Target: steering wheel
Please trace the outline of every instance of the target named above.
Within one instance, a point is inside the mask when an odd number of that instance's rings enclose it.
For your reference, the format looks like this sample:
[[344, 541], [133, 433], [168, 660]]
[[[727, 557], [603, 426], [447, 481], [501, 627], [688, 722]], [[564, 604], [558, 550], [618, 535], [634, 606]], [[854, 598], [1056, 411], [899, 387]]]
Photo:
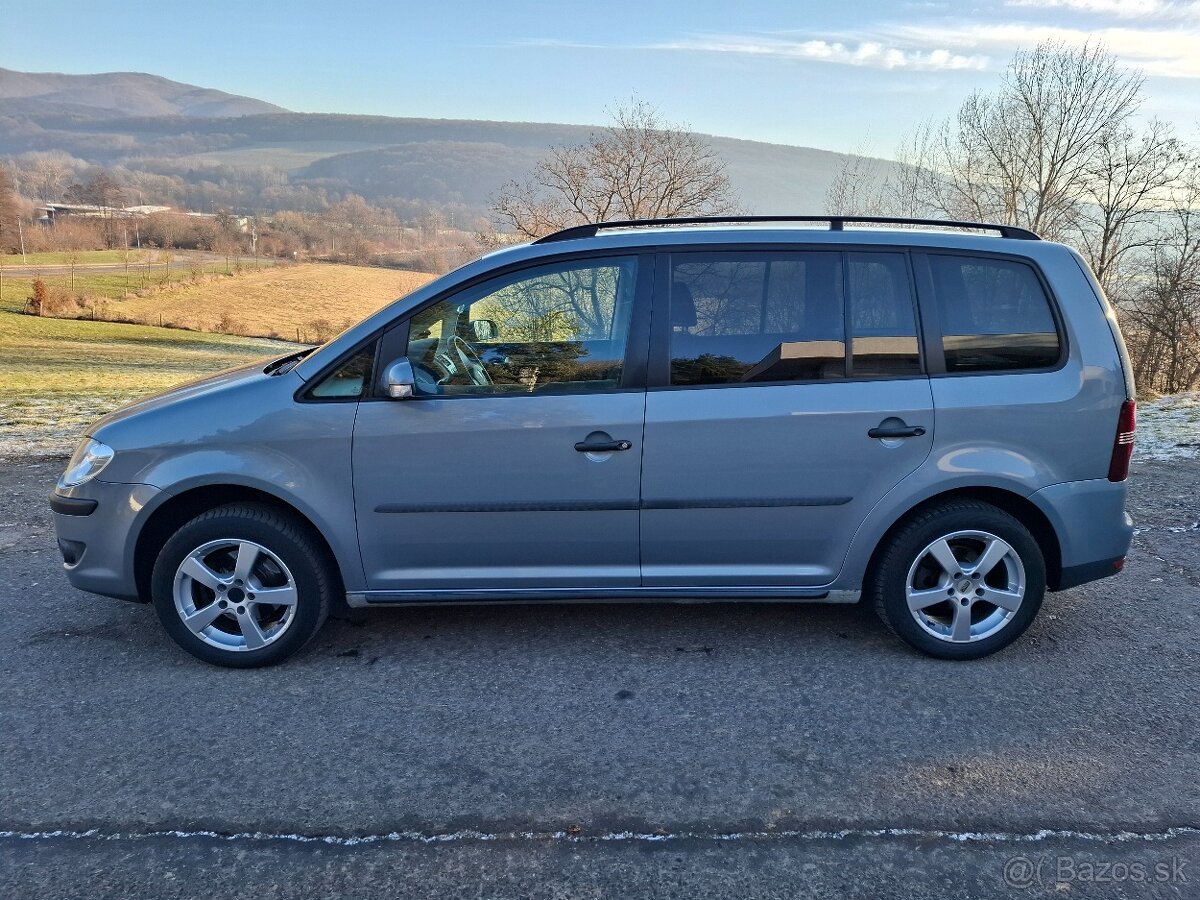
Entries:
[[457, 357], [461, 369], [467, 376], [473, 384], [482, 386], [494, 384], [485, 366], [471, 346], [462, 338], [456, 335], [451, 338], [447, 349]]

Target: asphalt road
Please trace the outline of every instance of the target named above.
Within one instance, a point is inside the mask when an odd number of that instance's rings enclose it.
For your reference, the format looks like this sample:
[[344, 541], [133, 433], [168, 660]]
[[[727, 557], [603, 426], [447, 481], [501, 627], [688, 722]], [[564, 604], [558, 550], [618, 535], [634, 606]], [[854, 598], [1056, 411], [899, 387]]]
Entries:
[[1138, 465], [1130, 504], [1141, 529], [1124, 576], [1052, 596], [1026, 637], [999, 655], [966, 665], [928, 659], [911, 652], [857, 608], [777, 605], [619, 605], [447, 607], [373, 612], [364, 626], [332, 622], [299, 658], [280, 668], [243, 672], [206, 667], [174, 648], [147, 607], [86, 596], [68, 587], [56, 556], [46, 503], [58, 462], [0, 467], [0, 897], [623, 897], [1174, 897], [1200, 897], [1200, 654], [1200, 461]]

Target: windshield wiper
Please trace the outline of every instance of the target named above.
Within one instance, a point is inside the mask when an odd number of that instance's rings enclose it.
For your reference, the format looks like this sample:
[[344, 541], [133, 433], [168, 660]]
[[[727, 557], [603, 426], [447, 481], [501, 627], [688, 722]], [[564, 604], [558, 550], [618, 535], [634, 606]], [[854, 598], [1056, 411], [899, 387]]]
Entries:
[[287, 374], [300, 361], [316, 349], [315, 347], [310, 347], [292, 353], [275, 360], [268, 364], [263, 370], [265, 374], [272, 375]]

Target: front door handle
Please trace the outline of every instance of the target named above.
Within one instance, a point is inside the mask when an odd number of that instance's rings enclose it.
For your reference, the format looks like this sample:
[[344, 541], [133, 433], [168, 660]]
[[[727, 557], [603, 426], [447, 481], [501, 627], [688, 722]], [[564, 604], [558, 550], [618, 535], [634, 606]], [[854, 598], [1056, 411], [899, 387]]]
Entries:
[[893, 418], [886, 419], [868, 432], [868, 437], [874, 439], [893, 439], [915, 437], [926, 435], [926, 429], [922, 426], [909, 426], [901, 419]]
[[574, 449], [579, 452], [604, 452], [625, 451], [631, 449], [632, 443], [627, 440], [585, 440], [574, 444]]

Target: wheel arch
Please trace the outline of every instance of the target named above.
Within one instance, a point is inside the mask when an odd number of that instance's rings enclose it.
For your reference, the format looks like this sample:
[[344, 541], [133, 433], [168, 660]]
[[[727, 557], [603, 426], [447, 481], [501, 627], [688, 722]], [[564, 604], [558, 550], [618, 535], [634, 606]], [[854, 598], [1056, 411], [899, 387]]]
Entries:
[[196, 516], [218, 507], [236, 503], [254, 503], [267, 506], [285, 515], [306, 530], [326, 557], [335, 580], [335, 597], [345, 594], [345, 578], [337, 555], [319, 527], [297, 507], [276, 495], [256, 487], [233, 483], [197, 486], [171, 495], [153, 509], [138, 532], [133, 555], [134, 575], [138, 598], [146, 603], [151, 598], [151, 578], [155, 561], [162, 548], [177, 530]]
[[931, 507], [953, 500], [970, 499], [988, 503], [1010, 514], [1028, 529], [1041, 549], [1045, 560], [1048, 590], [1057, 590], [1062, 575], [1062, 550], [1059, 538], [1050, 520], [1034, 502], [1019, 494], [1003, 488], [984, 486], [967, 486], [950, 489], [923, 499], [896, 517], [877, 540], [866, 565], [864, 581], [874, 577], [880, 555], [898, 530], [914, 516]]

